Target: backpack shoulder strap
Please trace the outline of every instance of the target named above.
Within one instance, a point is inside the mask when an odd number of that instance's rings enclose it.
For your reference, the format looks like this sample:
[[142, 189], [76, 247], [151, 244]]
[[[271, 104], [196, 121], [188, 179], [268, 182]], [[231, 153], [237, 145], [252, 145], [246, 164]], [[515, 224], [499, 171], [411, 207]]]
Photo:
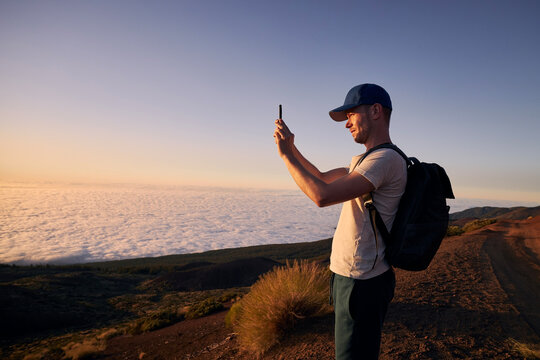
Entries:
[[391, 143], [384, 143], [374, 147], [367, 151], [361, 156], [352, 169], [353, 170], [370, 154], [373, 152], [382, 148], [387, 148], [395, 150], [397, 152], [404, 158], [408, 165], [409, 165], [410, 162], [406, 155], [395, 145]]
[[394, 144], [390, 143], [384, 143], [379, 145], [378, 145], [365, 152], [359, 159], [353, 168], [353, 170], [370, 154], [373, 152], [382, 148], [386, 148], [391, 149], [395, 151], [402, 156], [402, 157], [405, 161], [408, 167], [414, 163], [418, 163], [419, 161], [415, 158], [410, 158], [398, 147]]
[[[370, 214], [370, 222], [377, 241], [377, 230], [379, 231], [384, 241], [387, 242], [390, 240], [390, 234], [380, 214], [376, 208], [373, 201], [373, 193], [371, 192], [363, 196], [364, 205], [368, 210]], [[414, 163], [418, 163], [418, 160], [415, 158], [408, 158], [404, 152], [395, 145], [391, 143], [385, 143], [374, 147], [368, 151], [360, 158], [355, 167], [363, 160], [372, 152], [379, 149], [383, 148], [387, 148], [391, 149], [395, 151], [405, 160], [407, 167]]]
[[378, 146], [377, 148], [388, 148], [393, 150], [400, 154], [407, 164], [408, 166], [412, 164], [414, 162], [418, 162], [418, 160], [414, 158], [410, 158], [398, 147], [394, 144], [390, 143], [386, 143]]

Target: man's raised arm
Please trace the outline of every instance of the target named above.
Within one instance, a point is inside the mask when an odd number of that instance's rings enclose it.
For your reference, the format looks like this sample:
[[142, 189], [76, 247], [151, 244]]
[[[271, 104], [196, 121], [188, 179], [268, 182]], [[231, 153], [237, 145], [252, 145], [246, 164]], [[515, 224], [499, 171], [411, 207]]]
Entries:
[[293, 156], [295, 156], [304, 168], [313, 175], [321, 180], [327, 184], [336, 180], [341, 177], [348, 175], [348, 170], [346, 167], [333, 169], [326, 172], [322, 172], [302, 155], [295, 145], [293, 143]]
[[336, 204], [353, 199], [373, 190], [374, 186], [364, 177], [358, 173], [354, 172], [349, 174], [346, 168], [338, 168], [322, 174], [318, 169], [303, 157], [294, 144], [294, 136], [282, 119], [276, 120], [276, 128], [274, 134], [275, 141], [277, 145], [279, 154], [284, 161], [289, 172], [301, 190], [313, 201], [320, 207]]

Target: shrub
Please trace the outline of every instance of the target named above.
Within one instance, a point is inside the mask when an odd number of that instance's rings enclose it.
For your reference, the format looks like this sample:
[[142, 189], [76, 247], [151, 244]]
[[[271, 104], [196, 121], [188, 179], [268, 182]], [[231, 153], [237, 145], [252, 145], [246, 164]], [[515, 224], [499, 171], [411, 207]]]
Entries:
[[54, 346], [47, 349], [42, 349], [35, 352], [31, 352], [25, 355], [21, 360], [41, 360], [45, 359], [50, 360], [61, 360], [66, 359], [66, 355], [65, 351], [61, 348], [57, 346]]
[[166, 309], [153, 313], [130, 324], [126, 332], [133, 335], [159, 329], [183, 320], [184, 316], [182, 312], [177, 311], [173, 309]]
[[515, 351], [517, 351], [525, 359], [540, 359], [540, 344], [533, 344], [523, 343], [516, 340], [512, 338], [507, 339], [507, 340]]
[[225, 303], [229, 301], [233, 301], [233, 302], [237, 299], [241, 297], [241, 296], [242, 295], [235, 291], [228, 291], [219, 296], [217, 300], [220, 302]]
[[110, 329], [104, 331], [97, 336], [97, 339], [100, 340], [108, 340], [117, 336], [121, 335], [121, 331], [118, 329], [114, 328], [110, 328]]
[[187, 320], [188, 319], [192, 319], [197, 318], [208, 315], [212, 313], [223, 309], [223, 304], [214, 298], [209, 298], [192, 306], [191, 306], [185, 316]]
[[75, 360], [79, 360], [90, 359], [105, 349], [105, 344], [101, 342], [94, 340], [85, 340], [81, 343], [70, 343], [62, 349], [65, 351], [65, 358]]
[[461, 227], [454, 225], [449, 225], [447, 231], [447, 236], [454, 236], [461, 235], [465, 232], [464, 231]]
[[329, 283], [329, 271], [318, 264], [304, 260], [300, 262], [295, 261], [292, 265], [288, 262], [286, 267], [278, 267], [262, 276], [252, 287], [250, 292], [239, 301], [240, 307], [234, 311], [238, 313], [230, 316], [234, 327], [238, 335], [240, 346], [244, 349], [260, 355], [277, 343], [287, 330], [292, 328], [297, 321], [303, 318], [323, 315], [329, 312], [331, 308], [328, 303]]
[[233, 327], [236, 323], [238, 319], [239, 312], [241, 308], [241, 304], [242, 303], [238, 302], [232, 305], [225, 318], [225, 324], [227, 328], [229, 328]]
[[496, 219], [477, 219], [479, 220], [474, 220], [465, 224], [463, 227], [463, 232], [468, 232], [479, 229], [485, 226], [492, 224], [496, 222]]

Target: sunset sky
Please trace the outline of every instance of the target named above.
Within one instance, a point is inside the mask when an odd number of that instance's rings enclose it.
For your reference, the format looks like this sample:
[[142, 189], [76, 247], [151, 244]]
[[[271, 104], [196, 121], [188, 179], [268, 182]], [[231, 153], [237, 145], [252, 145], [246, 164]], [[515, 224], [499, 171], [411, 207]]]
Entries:
[[437, 162], [448, 171], [457, 197], [540, 202], [540, 69], [540, 1], [108, 1], [0, 1], [0, 181], [119, 182], [277, 188], [296, 187], [277, 154], [272, 136], [279, 103], [283, 105], [283, 117], [297, 137], [295, 142], [304, 155], [323, 170], [348, 165], [351, 157], [364, 151], [363, 146], [354, 143], [344, 124], [331, 121], [327, 111], [343, 104], [344, 96], [352, 86], [366, 82], [380, 83], [390, 93], [394, 106], [390, 136], [406, 153], [427, 162]]

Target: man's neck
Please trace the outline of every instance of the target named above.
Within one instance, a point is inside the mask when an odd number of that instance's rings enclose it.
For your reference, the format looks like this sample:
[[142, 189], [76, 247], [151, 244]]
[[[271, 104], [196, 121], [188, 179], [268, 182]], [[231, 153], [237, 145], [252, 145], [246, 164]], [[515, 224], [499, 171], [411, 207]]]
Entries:
[[371, 140], [373, 141], [368, 141], [364, 144], [366, 148], [366, 151], [368, 151], [373, 148], [379, 145], [387, 143], [392, 143], [390, 138], [389, 136], [385, 136], [377, 139]]

